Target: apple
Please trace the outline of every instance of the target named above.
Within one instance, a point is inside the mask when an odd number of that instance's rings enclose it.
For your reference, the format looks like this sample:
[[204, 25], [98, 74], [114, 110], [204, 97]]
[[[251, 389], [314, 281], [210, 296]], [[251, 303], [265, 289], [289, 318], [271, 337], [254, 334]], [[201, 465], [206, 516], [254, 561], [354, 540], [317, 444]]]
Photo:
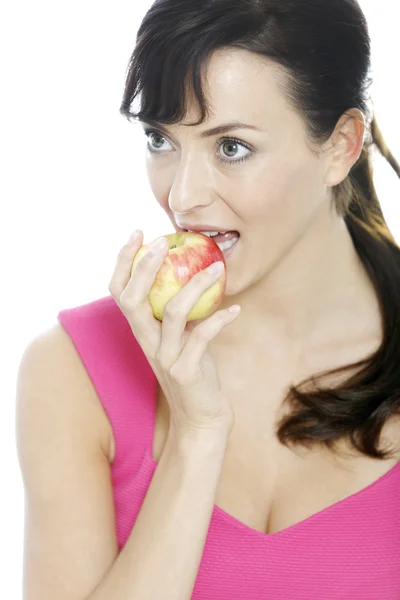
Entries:
[[[187, 321], [202, 319], [215, 312], [222, 301], [226, 288], [227, 277], [225, 256], [222, 251], [213, 239], [201, 233], [183, 232], [164, 235], [169, 244], [169, 251], [162, 265], [158, 271], [148, 296], [149, 302], [154, 316], [157, 320], [162, 321], [166, 304], [176, 295], [195, 274], [205, 269], [214, 262], [221, 261], [225, 264], [225, 270], [219, 279], [205, 291], [197, 302], [191, 309], [187, 316]], [[150, 243], [141, 247], [136, 254], [132, 264], [131, 271], [132, 276], [138, 262], [149, 249]]]

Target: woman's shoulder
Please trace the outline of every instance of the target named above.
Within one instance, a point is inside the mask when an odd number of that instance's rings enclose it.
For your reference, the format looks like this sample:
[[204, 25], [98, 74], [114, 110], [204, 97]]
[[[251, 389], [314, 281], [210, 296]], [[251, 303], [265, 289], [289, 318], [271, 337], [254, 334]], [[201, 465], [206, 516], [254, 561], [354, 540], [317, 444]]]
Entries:
[[71, 339], [64, 327], [57, 321], [54, 325], [36, 335], [26, 346], [21, 357], [18, 371], [17, 384], [18, 388], [17, 401], [34, 405], [29, 410], [33, 415], [37, 414], [40, 419], [44, 413], [49, 412], [48, 426], [51, 427], [52, 419], [62, 419], [65, 423], [65, 427], [80, 427], [85, 435], [91, 438], [95, 444], [99, 444], [111, 463], [114, 451], [114, 444], [112, 428], [95, 388]]

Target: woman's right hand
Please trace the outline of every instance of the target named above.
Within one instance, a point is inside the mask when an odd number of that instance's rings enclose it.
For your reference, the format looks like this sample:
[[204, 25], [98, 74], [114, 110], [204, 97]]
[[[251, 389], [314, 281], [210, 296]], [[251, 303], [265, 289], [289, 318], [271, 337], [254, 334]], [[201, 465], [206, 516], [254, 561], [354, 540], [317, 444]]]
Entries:
[[240, 313], [229, 313], [229, 309], [215, 312], [195, 327], [191, 332], [185, 331], [188, 313], [205, 291], [215, 283], [223, 273], [211, 274], [205, 270], [195, 274], [173, 299], [166, 305], [162, 323], [154, 318], [148, 299], [149, 293], [157, 273], [168, 253], [169, 249], [166, 239], [164, 249], [159, 253], [153, 254], [152, 249], [141, 258], [131, 276], [131, 268], [134, 257], [142, 244], [142, 231], [135, 241], [123, 246], [118, 256], [114, 272], [108, 288], [111, 294], [128, 321], [134, 335], [147, 358], [156, 376], [168, 402], [170, 413], [170, 424], [177, 434], [201, 430], [232, 429], [234, 421], [234, 412], [227, 398], [223, 396], [216, 366], [208, 350], [208, 343], [215, 338], [222, 329], [234, 321]]

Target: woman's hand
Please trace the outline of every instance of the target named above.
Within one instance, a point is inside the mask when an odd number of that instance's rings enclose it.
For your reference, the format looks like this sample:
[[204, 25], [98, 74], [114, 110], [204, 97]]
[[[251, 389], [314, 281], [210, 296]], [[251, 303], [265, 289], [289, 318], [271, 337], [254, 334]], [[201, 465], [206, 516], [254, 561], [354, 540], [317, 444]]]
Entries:
[[233, 322], [240, 313], [230, 313], [229, 309], [215, 312], [195, 327], [191, 332], [185, 331], [188, 313], [205, 291], [215, 283], [223, 273], [211, 274], [205, 270], [195, 274], [176, 296], [166, 304], [162, 323], [154, 318], [148, 299], [148, 295], [157, 273], [168, 253], [169, 248], [166, 239], [164, 248], [158, 253], [153, 254], [153, 246], [139, 261], [131, 277], [132, 260], [142, 244], [142, 231], [135, 241], [124, 246], [119, 253], [115, 269], [109, 285], [109, 291], [128, 321], [134, 335], [147, 358], [161, 386], [169, 405], [171, 425], [178, 434], [184, 434], [193, 430], [214, 430], [220, 428], [232, 428], [234, 421], [234, 412], [228, 400], [223, 396], [216, 367], [207, 348], [209, 342], [216, 337], [222, 328]]

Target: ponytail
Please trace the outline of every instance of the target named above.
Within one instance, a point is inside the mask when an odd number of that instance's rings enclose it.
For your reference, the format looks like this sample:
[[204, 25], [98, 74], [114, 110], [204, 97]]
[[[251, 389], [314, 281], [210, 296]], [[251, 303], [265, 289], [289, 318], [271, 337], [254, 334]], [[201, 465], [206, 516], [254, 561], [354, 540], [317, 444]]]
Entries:
[[[357, 252], [375, 288], [380, 306], [383, 325], [383, 342], [375, 353], [360, 362], [320, 374], [320, 376], [345, 373], [356, 368], [357, 372], [340, 385], [335, 387], [321, 388], [315, 384], [316, 375], [297, 386], [291, 386], [286, 401], [291, 404], [295, 411], [282, 417], [277, 427], [277, 435], [281, 443], [299, 443], [307, 446], [319, 440], [331, 449], [335, 442], [344, 436], [349, 436], [353, 446], [366, 455], [382, 459], [391, 457], [396, 450], [384, 451], [378, 448], [381, 431], [387, 420], [392, 416], [400, 413], [400, 249], [386, 223], [373, 181], [371, 148], [374, 144], [390, 164], [400, 178], [399, 164], [387, 146], [373, 113], [369, 139], [365, 144], [358, 161], [345, 181], [334, 189], [337, 212], [343, 216]], [[301, 392], [299, 388], [313, 381], [315, 390]]]

